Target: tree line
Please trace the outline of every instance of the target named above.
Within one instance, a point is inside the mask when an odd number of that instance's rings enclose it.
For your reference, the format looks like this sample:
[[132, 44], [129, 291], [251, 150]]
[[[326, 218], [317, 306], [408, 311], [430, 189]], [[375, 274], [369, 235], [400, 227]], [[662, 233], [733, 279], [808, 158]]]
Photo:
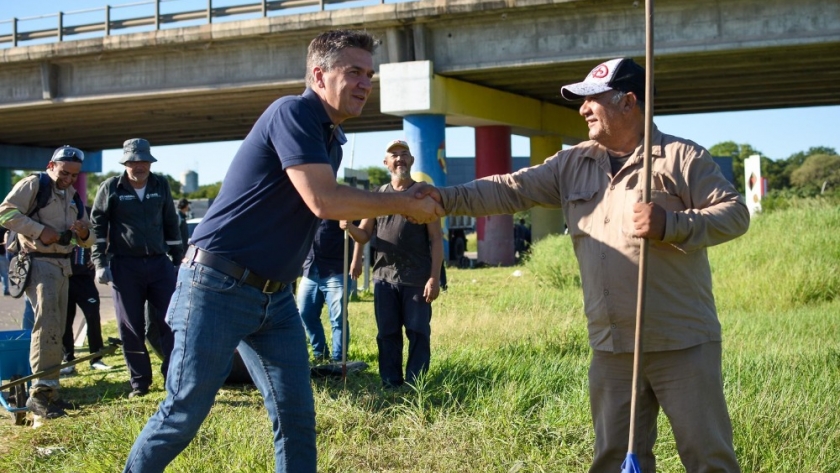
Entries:
[[812, 147], [805, 151], [795, 153], [784, 159], [772, 160], [748, 144], [737, 144], [731, 140], [713, 145], [709, 150], [713, 156], [733, 156], [733, 173], [735, 177], [737, 189], [743, 194], [745, 190], [744, 169], [744, 160], [753, 155], [760, 155], [762, 177], [767, 178], [769, 194], [807, 197], [828, 194], [840, 197], [840, 157], [834, 148], [820, 146]]

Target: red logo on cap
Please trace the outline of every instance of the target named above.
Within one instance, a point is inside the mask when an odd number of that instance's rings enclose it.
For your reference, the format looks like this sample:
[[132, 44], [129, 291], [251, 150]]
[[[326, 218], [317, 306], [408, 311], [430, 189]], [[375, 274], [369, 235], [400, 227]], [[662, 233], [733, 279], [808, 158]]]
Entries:
[[602, 64], [598, 66], [590, 73], [593, 78], [600, 79], [605, 77], [609, 74], [609, 70], [607, 66], [604, 64]]

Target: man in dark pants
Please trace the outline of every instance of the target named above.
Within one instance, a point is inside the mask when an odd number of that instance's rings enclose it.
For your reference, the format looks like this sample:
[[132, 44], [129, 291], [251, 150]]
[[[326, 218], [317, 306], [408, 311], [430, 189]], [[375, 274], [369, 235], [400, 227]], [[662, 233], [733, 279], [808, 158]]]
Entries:
[[[95, 273], [89, 251], [76, 246], [71, 256], [71, 268], [73, 273], [69, 280], [69, 286], [66, 324], [62, 342], [64, 353], [64, 361], [70, 361], [75, 359], [74, 334], [73, 328], [77, 305], [81, 308], [86, 322], [86, 330], [89, 352], [94, 354], [104, 347], [101, 330], [100, 309], [100, 300], [99, 293], [94, 280]], [[109, 370], [113, 367], [106, 364], [99, 357], [89, 361], [91, 369], [98, 370]], [[68, 375], [76, 372], [76, 367], [73, 365], [60, 370], [61, 375]]]
[[136, 440], [126, 462], [125, 473], [161, 472], [191, 441], [211, 409], [217, 393], [227, 377], [237, 348], [262, 396], [272, 427], [276, 473], [315, 473], [317, 466], [315, 412], [305, 334], [290, 285], [298, 276], [321, 219], [355, 219], [400, 212], [424, 222], [438, 219], [443, 210], [430, 199], [414, 201], [411, 195], [377, 194], [337, 184], [336, 179], [346, 138], [340, 125], [346, 120], [359, 115], [372, 90], [374, 38], [364, 32], [330, 31], [321, 34], [308, 45], [305, 92], [301, 95], [282, 97], [270, 105], [257, 121], [238, 150], [216, 200], [193, 233], [188, 253], [180, 268], [169, 317], [175, 337], [169, 376], [166, 381], [167, 395]]
[[660, 409], [667, 415], [686, 473], [740, 472], [733, 444], [732, 426], [725, 400], [722, 372], [721, 328], [715, 305], [707, 248], [733, 239], [748, 231], [750, 217], [743, 198], [724, 176], [708, 151], [690, 141], [663, 133], [653, 126], [651, 138], [651, 203], [642, 203], [645, 124], [645, 70], [629, 58], [616, 58], [596, 66], [583, 81], [560, 88], [564, 99], [581, 101], [579, 112], [588, 126], [590, 140], [563, 150], [541, 164], [510, 174], [491, 176], [457, 186], [440, 188], [426, 187], [417, 196], [434, 195], [451, 215], [486, 215], [511, 214], [537, 206], [562, 207], [579, 266], [592, 355], [589, 368], [589, 399], [596, 441], [590, 473], [615, 472], [626, 458], [630, 423], [639, 264], [642, 239], [647, 239], [649, 244], [643, 351], [633, 449], [637, 454], [643, 472], [657, 471], [654, 451]]
[[[413, 384], [418, 376], [427, 371], [430, 363], [430, 324], [432, 313], [431, 302], [438, 297], [440, 289], [440, 274], [443, 256], [442, 232], [439, 220], [423, 225], [411, 223], [402, 215], [389, 215], [363, 220], [359, 226], [347, 223], [347, 230], [357, 243], [351, 273], [356, 279], [361, 272], [360, 258], [362, 246], [375, 235], [375, 254], [373, 267], [375, 316], [378, 330], [377, 337], [380, 377], [385, 388], [396, 388], [406, 382]], [[391, 182], [379, 188], [379, 193], [409, 193], [415, 183], [410, 174], [414, 159], [405, 140], [395, 140], [388, 144], [384, 162], [391, 175]], [[403, 377], [403, 326], [409, 342], [405, 373]]]
[[100, 283], [112, 283], [115, 309], [125, 359], [131, 375], [130, 383], [132, 388], [129, 397], [147, 395], [152, 379], [151, 363], [145, 344], [145, 303], [149, 302], [157, 309], [155, 322], [160, 332], [164, 358], [160, 372], [166, 377], [172, 345], [172, 333], [165, 321], [165, 315], [175, 284], [173, 261], [177, 264], [182, 260], [184, 252], [178, 228], [178, 219], [167, 179], [150, 172], [151, 163], [157, 160], [151, 155], [149, 141], [139, 138], [125, 140], [122, 162], [126, 168], [126, 173], [105, 180], [98, 189], [93, 208], [92, 219], [96, 242], [93, 253], [97, 278]]

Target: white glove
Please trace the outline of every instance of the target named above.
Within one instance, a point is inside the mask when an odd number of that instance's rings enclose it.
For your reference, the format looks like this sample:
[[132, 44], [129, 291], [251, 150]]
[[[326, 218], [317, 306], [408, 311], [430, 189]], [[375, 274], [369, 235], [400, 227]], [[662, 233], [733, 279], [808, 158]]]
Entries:
[[106, 268], [96, 268], [96, 278], [99, 284], [107, 284], [113, 281], [112, 274], [110, 268], [104, 267]]

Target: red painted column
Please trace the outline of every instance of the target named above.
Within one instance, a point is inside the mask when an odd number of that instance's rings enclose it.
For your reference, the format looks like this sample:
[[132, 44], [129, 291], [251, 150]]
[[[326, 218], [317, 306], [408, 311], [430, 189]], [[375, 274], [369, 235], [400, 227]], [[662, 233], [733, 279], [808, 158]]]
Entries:
[[83, 172], [80, 172], [77, 179], [73, 185], [75, 189], [80, 195], [83, 204], [87, 206], [87, 183], [87, 173]]
[[[515, 257], [513, 235], [513, 215], [496, 215], [477, 219], [478, 261], [491, 265], [509, 266], [515, 264]], [[476, 170], [476, 179], [492, 175], [510, 173], [512, 168], [511, 145], [511, 128], [507, 126], [484, 126], [475, 128]]]

